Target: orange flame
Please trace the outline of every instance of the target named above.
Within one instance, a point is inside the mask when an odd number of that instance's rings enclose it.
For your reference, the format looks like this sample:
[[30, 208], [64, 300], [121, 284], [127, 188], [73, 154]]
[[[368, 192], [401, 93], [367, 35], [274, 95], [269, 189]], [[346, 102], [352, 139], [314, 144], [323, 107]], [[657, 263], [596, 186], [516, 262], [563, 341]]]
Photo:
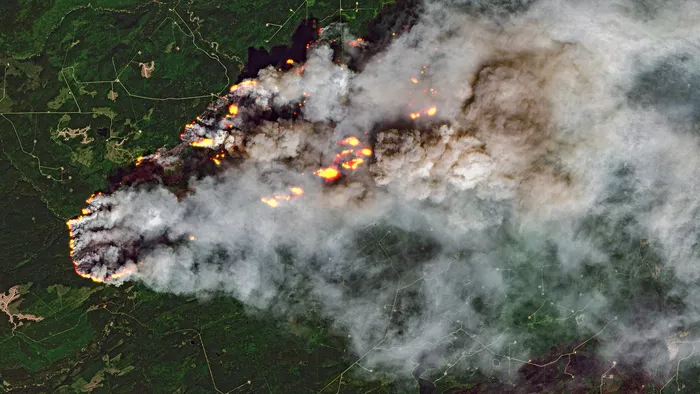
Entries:
[[294, 64], [294, 60], [290, 58], [291, 59], [287, 59], [286, 62], [286, 64], [290, 64], [288, 65]]
[[93, 193], [86, 201], [86, 203], [90, 204], [95, 197], [100, 196], [101, 196], [102, 193], [100, 192], [96, 193]]
[[430, 107], [426, 112], [426, 114], [430, 116], [434, 116], [436, 114], [437, 110], [438, 109], [434, 106], [432, 107]]
[[358, 158], [354, 158], [349, 161], [342, 164], [342, 167], [348, 169], [354, 170], [358, 168], [358, 166], [364, 162], [364, 159]]
[[413, 77], [409, 80], [415, 84], [417, 84], [419, 82], [417, 78]]
[[360, 143], [359, 139], [353, 136], [349, 137], [348, 137], [343, 140], [339, 142], [339, 144], [344, 145], [356, 146], [360, 144]]
[[372, 154], [372, 150], [368, 148], [364, 148], [360, 150], [359, 149], [356, 153], [356, 156], [371, 156]]
[[242, 87], [255, 86], [257, 83], [257, 81], [253, 80], [247, 80], [240, 83], [241, 84], [236, 84], [232, 86], [231, 85], [230, 92], [233, 92]]
[[326, 167], [328, 168], [322, 168], [314, 172], [314, 174], [329, 181], [335, 180], [336, 179], [340, 176], [340, 172], [335, 168], [331, 167]]
[[235, 104], [231, 104], [228, 108], [229, 113], [234, 116], [238, 114], [239, 110], [238, 106]]
[[218, 153], [210, 158], [217, 166], [221, 165], [222, 161], [225, 157], [225, 153], [223, 152]]
[[209, 148], [214, 146], [214, 140], [210, 138], [204, 138], [197, 141], [193, 141], [190, 145], [194, 147]]
[[260, 200], [275, 209], [279, 204], [280, 201], [289, 201], [293, 198], [299, 197], [304, 194], [304, 190], [301, 187], [296, 186], [288, 188], [292, 194], [292, 195], [285, 194], [281, 194], [270, 197], [264, 197]]
[[105, 279], [111, 280], [114, 280], [119, 278], [130, 274], [136, 271], [136, 267], [132, 266], [128, 267], [126, 267], [122, 270], [113, 274], [112, 274]]
[[345, 149], [339, 153], [334, 157], [333, 162], [334, 163], [336, 164], [341, 162], [345, 156], [347, 156], [353, 153], [353, 150], [351, 149]]
[[262, 199], [261, 197], [261, 201], [273, 208], [276, 208], [279, 204], [278, 202], [274, 197], [270, 198], [263, 197]]

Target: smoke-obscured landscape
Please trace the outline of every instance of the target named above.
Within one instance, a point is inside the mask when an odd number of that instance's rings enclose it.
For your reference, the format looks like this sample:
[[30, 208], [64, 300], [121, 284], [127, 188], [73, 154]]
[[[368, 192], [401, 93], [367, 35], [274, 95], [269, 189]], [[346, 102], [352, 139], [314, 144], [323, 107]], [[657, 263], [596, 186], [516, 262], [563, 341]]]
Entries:
[[[267, 51], [248, 50], [248, 61], [240, 75], [185, 122], [167, 131], [179, 139], [159, 149], [146, 149], [119, 170], [111, 170], [110, 185], [94, 188], [80, 216], [68, 219], [70, 256], [77, 274], [133, 301], [129, 314], [156, 306], [136, 307], [141, 293], [163, 306], [186, 298], [200, 306], [190, 312], [196, 321], [217, 309], [236, 305], [236, 319], [263, 321], [327, 349], [343, 348], [342, 355], [312, 357], [321, 365], [305, 391], [464, 392], [623, 392], [696, 391], [695, 337], [700, 320], [698, 278], [697, 176], [699, 63], [697, 26], [700, 10], [681, 0], [659, 7], [644, 1], [539, 2], [469, 1], [398, 3], [383, 7], [364, 32], [349, 24], [309, 18], [298, 27], [290, 45]], [[225, 373], [243, 384], [233, 390], [272, 390], [241, 375], [242, 361], [230, 361]], [[171, 324], [166, 332], [194, 332], [202, 343], [202, 324], [187, 329]], [[219, 391], [205, 344], [201, 344], [214, 388]], [[108, 308], [109, 296], [93, 308]], [[265, 366], [282, 362], [263, 358]]]

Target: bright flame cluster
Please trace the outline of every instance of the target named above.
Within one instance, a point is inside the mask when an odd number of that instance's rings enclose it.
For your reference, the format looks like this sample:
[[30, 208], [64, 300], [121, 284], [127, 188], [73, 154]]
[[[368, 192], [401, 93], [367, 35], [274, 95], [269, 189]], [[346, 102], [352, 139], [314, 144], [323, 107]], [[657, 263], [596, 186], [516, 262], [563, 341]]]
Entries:
[[231, 86], [230, 91], [230, 92], [234, 92], [238, 90], [240, 88], [249, 88], [249, 87], [257, 85], [257, 81], [253, 80], [246, 80], [238, 84]]
[[[368, 157], [373, 154], [372, 150], [367, 147], [357, 149], [347, 148], [336, 154], [331, 165], [327, 167], [320, 168], [314, 172], [315, 175], [329, 182], [336, 180], [341, 176], [340, 168], [353, 171], [357, 169], [365, 161], [364, 157]], [[301, 187], [290, 187], [290, 193], [261, 198], [261, 201], [273, 208], [278, 207], [282, 201], [288, 201], [301, 196], [305, 193]], [[361, 142], [357, 137], [351, 136], [337, 142], [340, 145], [354, 147], [360, 146]]]
[[[432, 117], [437, 113], [437, 106], [430, 106], [430, 107], [414, 112], [410, 112], [409, 115], [410, 119], [415, 120], [421, 117], [421, 115], [426, 115]], [[423, 89], [422, 93], [431, 95], [431, 96], [436, 94], [438, 90], [431, 88], [429, 89]], [[421, 82], [419, 78], [415, 77], [411, 77], [410, 80], [413, 84], [418, 84]], [[420, 74], [425, 74], [428, 66], [423, 65]], [[408, 104], [409, 108], [417, 101], [412, 99]], [[414, 92], [409, 92], [410, 94]]]
[[201, 148], [210, 148], [215, 146], [215, 144], [214, 139], [210, 138], [203, 138], [196, 141], [191, 142], [190, 146]]
[[300, 186], [289, 187], [290, 194], [280, 194], [270, 197], [264, 197], [260, 200], [273, 208], [275, 208], [279, 205], [280, 201], [289, 201], [293, 198], [301, 197], [304, 193], [304, 190]]
[[217, 154], [210, 158], [217, 166], [221, 165], [222, 161], [225, 157], [226, 156], [224, 152], [223, 151], [218, 153]]
[[428, 108], [421, 111], [410, 113], [410, 118], [414, 120], [418, 118], [420, 118], [421, 114], [424, 114], [428, 116], [434, 116], [437, 112], [437, 106], [433, 106]]
[[[355, 149], [345, 149], [335, 155], [332, 166], [322, 168], [314, 172], [314, 174], [330, 182], [339, 178], [341, 174], [339, 167], [349, 170], [355, 170], [366, 160], [362, 157], [368, 157], [372, 155], [372, 150], [366, 146], [365, 148]], [[350, 136], [338, 142], [339, 145], [355, 147], [361, 144], [360, 140], [356, 137]], [[355, 155], [354, 159], [349, 157]]]

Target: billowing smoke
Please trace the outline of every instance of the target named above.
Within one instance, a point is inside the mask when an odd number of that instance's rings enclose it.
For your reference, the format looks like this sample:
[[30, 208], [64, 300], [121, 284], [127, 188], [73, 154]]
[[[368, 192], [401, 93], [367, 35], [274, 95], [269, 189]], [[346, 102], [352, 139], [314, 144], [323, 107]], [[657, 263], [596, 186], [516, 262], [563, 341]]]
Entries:
[[643, 1], [567, 2], [542, 0], [537, 2], [426, 2], [414, 27], [396, 36], [385, 49], [371, 56], [367, 41], [347, 37], [334, 51], [324, 39], [311, 45], [305, 65], [289, 62], [284, 71], [272, 67], [232, 88], [183, 132], [183, 142], [207, 151], [210, 173], [173, 182], [163, 181], [185, 161], [182, 147], [146, 158], [138, 165], [159, 167], [163, 174], [158, 182], [126, 183], [112, 193], [93, 196], [82, 216], [70, 222], [74, 262], [80, 275], [110, 282], [138, 281], [158, 291], [201, 295], [225, 293], [252, 307], [282, 315], [319, 314], [332, 320], [339, 331], [348, 333], [364, 370], [385, 367], [409, 372], [418, 365], [426, 378], [439, 379], [450, 370], [476, 367], [502, 377], [511, 372], [496, 365], [523, 365], [553, 344], [546, 341], [600, 340], [606, 344], [607, 360], [652, 369], [666, 379], [692, 351], [700, 316], [700, 294], [697, 290], [700, 233], [698, 109], [700, 85], [699, 8], [677, 0], [657, 9]]

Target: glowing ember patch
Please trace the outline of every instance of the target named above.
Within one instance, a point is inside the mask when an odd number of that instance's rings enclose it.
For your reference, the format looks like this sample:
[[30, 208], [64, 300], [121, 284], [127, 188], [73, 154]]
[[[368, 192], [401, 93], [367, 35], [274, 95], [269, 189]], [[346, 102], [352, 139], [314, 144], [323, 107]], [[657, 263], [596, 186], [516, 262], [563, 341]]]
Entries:
[[414, 77], [410, 79], [412, 83], [413, 82], [415, 84], [419, 83], [418, 82], [418, 79]]
[[108, 277], [107, 279], [114, 280], [119, 278], [130, 274], [136, 271], [135, 267], [128, 267], [130, 268], [126, 268], [120, 272], [115, 273]]
[[286, 64], [290, 64], [288, 65], [294, 64], [294, 60], [290, 58], [291, 59], [287, 59], [286, 62]]
[[239, 107], [235, 104], [231, 104], [228, 109], [229, 113], [232, 115], [237, 115], [239, 111]]
[[359, 150], [356, 154], [356, 155], [371, 156], [372, 154], [372, 150], [368, 148], [366, 148]]
[[360, 140], [353, 136], [350, 137], [346, 138], [338, 143], [342, 144], [340, 145], [345, 145], [356, 146], [360, 144]]
[[189, 238], [190, 241], [192, 241], [196, 240], [196, 237], [192, 235], [190, 235]]
[[225, 153], [223, 151], [219, 153], [210, 158], [217, 166], [221, 165], [222, 161], [225, 157]]
[[364, 162], [364, 159], [358, 158], [356, 158], [342, 164], [342, 167], [347, 169], [356, 170], [358, 166]]
[[298, 196], [300, 196], [304, 194], [304, 190], [300, 187], [290, 187], [290, 189], [289, 189], [293, 195]]
[[436, 115], [437, 109], [436, 107], [431, 107], [425, 112], [430, 116]]
[[98, 283], [102, 283], [104, 280], [98, 277], [94, 277], [89, 274], [80, 272], [76, 270], [75, 272], [80, 276], [87, 279], [91, 279], [93, 281]]
[[340, 152], [341, 153], [336, 154], [333, 160], [333, 163], [337, 164], [341, 162], [345, 156], [351, 155], [353, 152], [353, 150], [351, 149], [346, 149]]
[[86, 208], [83, 208], [81, 211], [83, 215], [87, 215], [90, 214], [90, 210]]
[[278, 201], [274, 198], [268, 198], [265, 197], [261, 198], [261, 201], [265, 203], [271, 207], [275, 208], [279, 205]]
[[410, 116], [411, 119], [416, 119], [420, 117], [420, 113], [411, 113]]
[[257, 84], [257, 81], [253, 80], [247, 80], [245, 81], [244, 81], [239, 84], [234, 85], [230, 88], [230, 92], [233, 92], [242, 87], [246, 87], [252, 85], [254, 85], [253, 86]]
[[338, 178], [340, 174], [340, 173], [337, 169], [330, 167], [326, 168], [323, 168], [316, 171], [313, 173], [316, 175], [327, 180], [333, 180]]
[[90, 204], [94, 198], [101, 195], [101, 194], [99, 191], [98, 193], [92, 194], [86, 201], [86, 203]]
[[204, 138], [197, 141], [192, 142], [190, 146], [197, 147], [207, 148], [215, 146], [214, 145], [214, 140], [210, 138]]

